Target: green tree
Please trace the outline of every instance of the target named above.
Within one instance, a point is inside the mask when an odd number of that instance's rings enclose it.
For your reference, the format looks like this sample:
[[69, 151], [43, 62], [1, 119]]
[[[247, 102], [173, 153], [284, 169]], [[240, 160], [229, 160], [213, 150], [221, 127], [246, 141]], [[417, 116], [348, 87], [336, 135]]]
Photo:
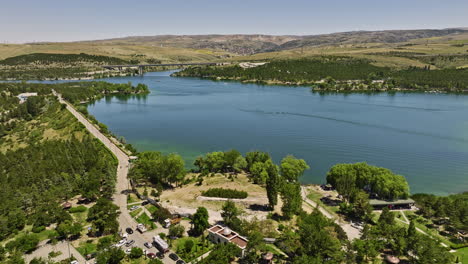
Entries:
[[236, 207], [235, 203], [229, 200], [227, 201], [226, 201], [222, 208], [221, 216], [223, 217], [223, 220], [225, 224], [235, 230], [239, 229], [241, 220], [237, 217], [241, 214], [240, 213], [239, 209]]
[[299, 177], [303, 175], [304, 171], [310, 168], [307, 164], [303, 159], [298, 159], [291, 155], [287, 155], [281, 162], [280, 169], [282, 177], [289, 182], [297, 182], [299, 178]]
[[99, 264], [119, 264], [121, 261], [125, 256], [125, 252], [120, 249], [121, 248], [112, 247], [105, 251], [102, 251], [97, 255], [96, 259], [96, 263]]
[[137, 247], [133, 247], [130, 252], [129, 257], [133, 259], [137, 259], [143, 256], [143, 251], [142, 249]]
[[302, 204], [301, 187], [299, 183], [287, 183], [282, 186], [281, 196], [283, 201], [283, 205], [281, 209], [284, 217], [288, 218], [288, 219], [302, 211]]
[[278, 196], [281, 186], [281, 180], [278, 171], [278, 167], [270, 160], [266, 161], [267, 166], [267, 170], [268, 176], [266, 183], [266, 190], [270, 208], [273, 209], [277, 204], [278, 200]]
[[302, 255], [307, 255], [313, 257], [317, 257], [323, 260], [327, 259], [331, 263], [341, 263], [344, 259], [344, 252], [341, 250], [342, 246], [339, 240], [332, 235], [329, 230], [332, 225], [332, 223], [327, 219], [316, 209], [312, 213], [301, 217], [298, 227], [298, 231], [300, 238]]
[[97, 245], [97, 250], [101, 251], [102, 250], [109, 248], [113, 243], [113, 239], [112, 236], [107, 236], [99, 239]]
[[61, 223], [57, 226], [56, 230], [60, 236], [66, 239], [71, 236], [71, 237], [75, 237], [79, 236], [82, 230], [82, 225], [79, 223], [74, 223], [71, 221], [68, 220]]
[[169, 231], [168, 233], [169, 237], [182, 237], [184, 233], [185, 229], [182, 225], [172, 225], [169, 227]]
[[163, 262], [161, 260], [157, 259], [152, 259], [147, 263], [150, 264], [163, 264]]
[[190, 253], [192, 250], [194, 246], [194, 242], [191, 240], [187, 240], [186, 242], [185, 240], [184, 249], [186, 253]]
[[96, 204], [91, 207], [88, 212], [88, 219], [92, 224], [94, 232], [101, 234], [108, 234], [117, 232], [119, 228], [119, 224], [117, 220], [118, 214], [117, 210], [118, 208], [112, 201], [106, 198], [101, 198], [97, 200]]
[[369, 195], [363, 191], [357, 191], [352, 199], [354, 217], [363, 221], [368, 221], [371, 219], [372, 213], [372, 208], [369, 202]]
[[209, 217], [207, 209], [203, 207], [198, 207], [196, 212], [193, 216], [193, 234], [196, 236], [202, 235], [205, 230], [209, 227], [209, 223], [208, 221]]

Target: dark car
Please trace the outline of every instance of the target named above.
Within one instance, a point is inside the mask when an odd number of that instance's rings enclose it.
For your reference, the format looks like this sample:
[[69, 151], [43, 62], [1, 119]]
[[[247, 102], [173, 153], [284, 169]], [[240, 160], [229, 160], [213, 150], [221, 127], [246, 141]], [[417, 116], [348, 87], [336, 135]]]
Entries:
[[172, 254], [169, 254], [169, 258], [175, 261], [176, 261], [180, 258], [174, 253], [170, 253]]
[[135, 243], [135, 240], [131, 240], [125, 243], [127, 244], [124, 244], [128, 247], [129, 247]]
[[175, 263], [178, 264], [186, 264], [183, 260], [179, 260]]
[[153, 259], [157, 256], [153, 253], [148, 253], [147, 256], [148, 258]]
[[126, 227], [126, 232], [129, 234], [133, 234], [133, 232], [132, 228], [128, 227], [127, 229]]
[[163, 255], [165, 254], [161, 252], [157, 252], [156, 255], [159, 259], [163, 259], [165, 255]]

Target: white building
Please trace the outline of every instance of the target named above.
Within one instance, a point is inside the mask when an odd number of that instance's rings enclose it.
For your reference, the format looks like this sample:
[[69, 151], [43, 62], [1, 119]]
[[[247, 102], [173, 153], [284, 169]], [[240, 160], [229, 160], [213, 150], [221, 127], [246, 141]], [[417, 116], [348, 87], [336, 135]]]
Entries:
[[247, 246], [248, 242], [246, 238], [241, 236], [237, 233], [231, 230], [230, 228], [221, 226], [222, 225], [217, 225], [210, 227], [208, 230], [209, 234], [208, 237], [210, 241], [216, 244], [223, 243], [233, 243], [239, 247], [242, 251], [242, 256], [244, 255], [244, 251]]

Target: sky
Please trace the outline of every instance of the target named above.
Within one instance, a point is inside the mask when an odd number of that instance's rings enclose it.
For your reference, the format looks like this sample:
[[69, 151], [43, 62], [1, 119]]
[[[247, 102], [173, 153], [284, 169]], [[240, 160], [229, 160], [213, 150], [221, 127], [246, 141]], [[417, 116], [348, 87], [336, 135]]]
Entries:
[[102, 39], [130, 36], [200, 34], [261, 34], [284, 35], [307, 35], [359, 30], [414, 29], [468, 27], [468, 0], [288, 0], [134, 0], [0, 0], [0, 43], [18, 43], [44, 41], [68, 41]]

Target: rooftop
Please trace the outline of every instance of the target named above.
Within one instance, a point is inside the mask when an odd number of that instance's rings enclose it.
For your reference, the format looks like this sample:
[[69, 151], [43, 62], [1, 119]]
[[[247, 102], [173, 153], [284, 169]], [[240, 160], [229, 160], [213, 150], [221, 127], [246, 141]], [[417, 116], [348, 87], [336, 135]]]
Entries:
[[395, 200], [391, 201], [381, 200], [372, 199], [369, 201], [370, 205], [395, 205], [410, 204], [414, 204], [415, 202], [415, 201], [411, 199], [407, 199]]

